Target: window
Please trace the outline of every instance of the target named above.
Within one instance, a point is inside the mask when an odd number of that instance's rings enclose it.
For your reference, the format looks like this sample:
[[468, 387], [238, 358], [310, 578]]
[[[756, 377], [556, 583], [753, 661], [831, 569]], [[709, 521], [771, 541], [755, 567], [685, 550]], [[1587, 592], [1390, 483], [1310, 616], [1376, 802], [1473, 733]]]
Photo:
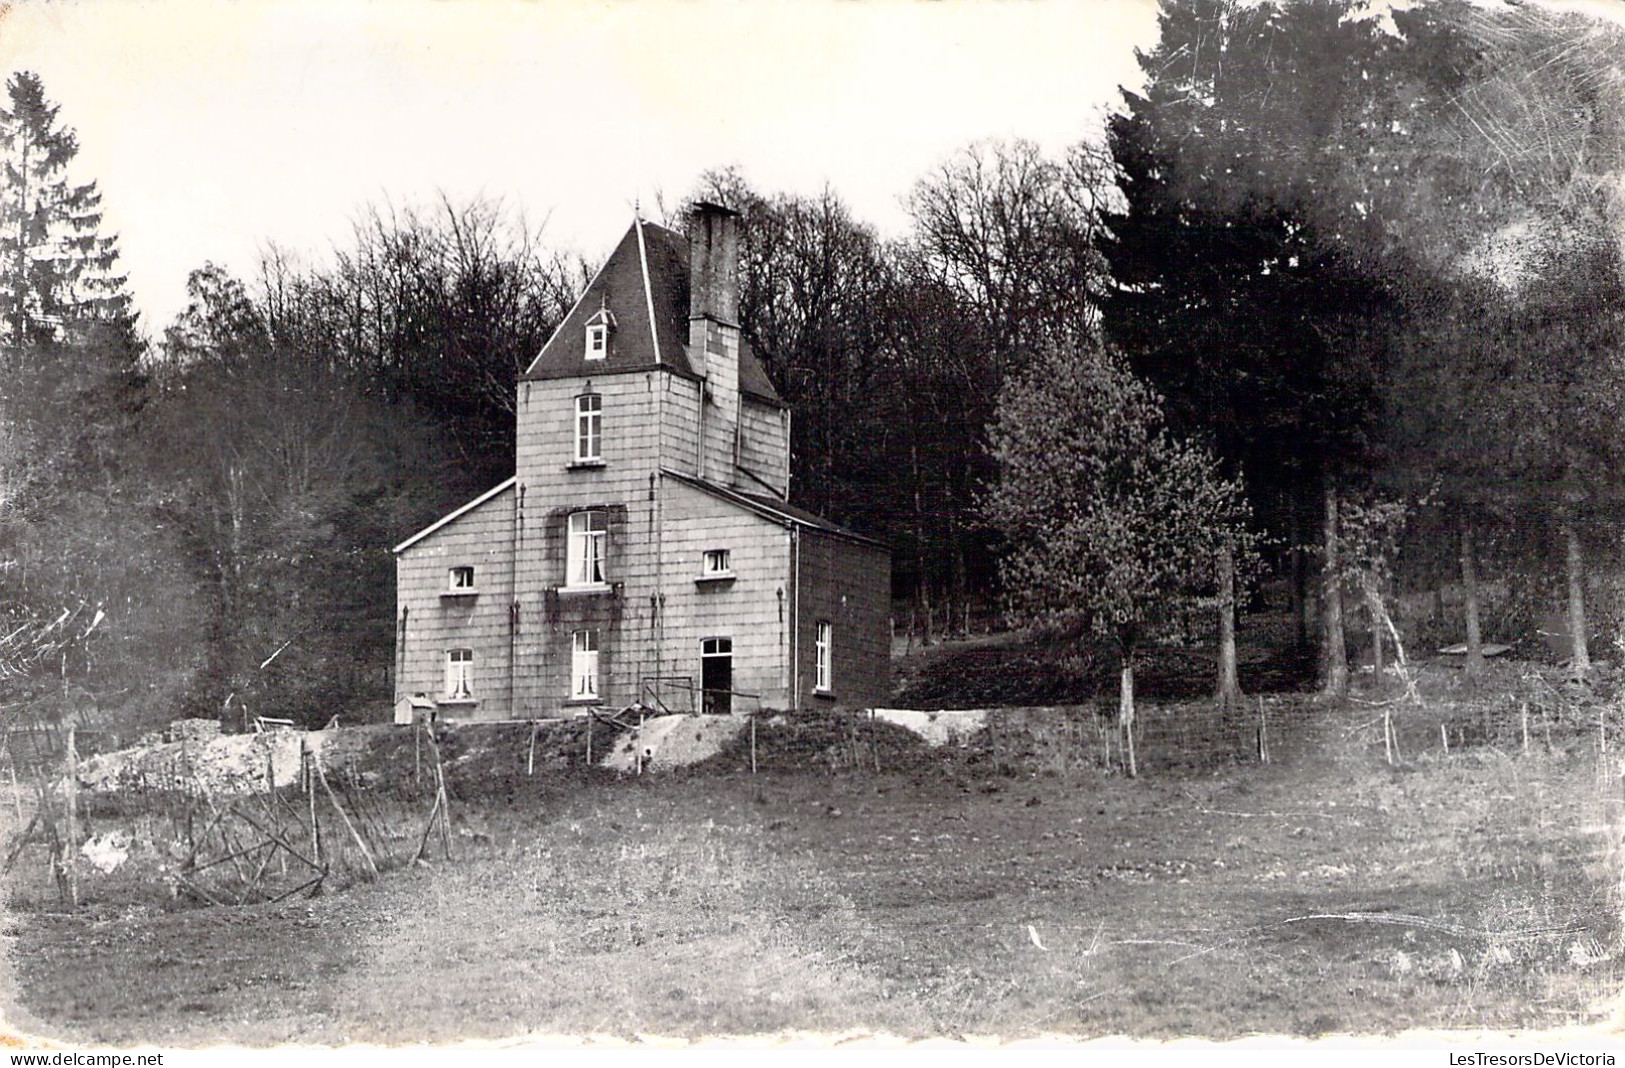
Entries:
[[576, 398], [575, 449], [575, 461], [580, 462], [601, 461], [601, 438], [602, 396], [597, 394], [585, 394]]
[[598, 636], [596, 631], [583, 630], [573, 632], [570, 697], [574, 700], [596, 699], [599, 691], [599, 665]]
[[475, 569], [471, 566], [452, 567], [449, 572], [449, 591], [455, 593], [470, 593], [475, 591]]
[[607, 358], [615, 325], [614, 317], [605, 304], [601, 302], [600, 309], [585, 323], [585, 345], [584, 358], [589, 361], [600, 361]]
[[818, 621], [816, 628], [815, 655], [815, 688], [816, 692], [829, 693], [832, 689], [832, 659], [833, 627], [829, 621]]
[[606, 514], [601, 510], [572, 513], [569, 518], [566, 585], [574, 587], [599, 586], [605, 583], [604, 557], [607, 538]]
[[703, 553], [702, 575], [708, 577], [732, 575], [730, 549], [711, 549]]
[[471, 685], [472, 681], [473, 653], [471, 649], [449, 649], [446, 654], [446, 698], [450, 701], [469, 701], [473, 699]]

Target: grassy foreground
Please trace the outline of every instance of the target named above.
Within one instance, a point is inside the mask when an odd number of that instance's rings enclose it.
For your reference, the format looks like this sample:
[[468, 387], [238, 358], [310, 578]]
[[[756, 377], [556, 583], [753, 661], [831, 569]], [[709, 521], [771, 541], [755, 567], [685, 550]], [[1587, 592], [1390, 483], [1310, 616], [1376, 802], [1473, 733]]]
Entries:
[[973, 777], [941, 762], [913, 773], [678, 774], [544, 791], [518, 805], [496, 799], [459, 806], [456, 862], [388, 874], [380, 882], [291, 904], [181, 910], [100, 906], [13, 916], [16, 1024], [59, 1040], [170, 1045], [445, 1041], [550, 1032], [697, 1036], [798, 1030], [932, 1034], [1207, 1036], [1395, 1032], [1411, 1028], [1534, 1029], [1604, 1021], [1621, 978], [1613, 840], [1619, 781], [1584, 747], [1523, 756], [1484, 746], [1390, 768], [1369, 746], [1337, 748], [1342, 726], [1329, 712], [1321, 747], [1299, 749], [1282, 762], [1136, 780], [1101, 775]]

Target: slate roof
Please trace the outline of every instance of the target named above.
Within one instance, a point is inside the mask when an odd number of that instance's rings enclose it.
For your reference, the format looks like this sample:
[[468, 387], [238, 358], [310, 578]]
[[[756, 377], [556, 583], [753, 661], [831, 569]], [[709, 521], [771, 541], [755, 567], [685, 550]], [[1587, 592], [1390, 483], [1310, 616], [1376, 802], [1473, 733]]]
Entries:
[[[686, 237], [657, 224], [636, 220], [520, 380], [543, 380], [640, 371], [660, 366], [691, 378], [699, 378], [703, 359], [697, 354], [691, 359], [686, 342], [689, 336], [689, 251]], [[776, 406], [785, 406], [753, 350], [742, 339], [739, 374], [740, 392]], [[607, 307], [616, 324], [607, 358], [588, 362], [585, 357], [585, 332], [589, 319]]]
[[669, 469], [663, 469], [663, 474], [724, 501], [744, 508], [784, 525], [798, 524], [847, 539], [886, 550], [884, 543], [857, 533], [823, 518], [812, 512], [773, 497], [746, 493]]

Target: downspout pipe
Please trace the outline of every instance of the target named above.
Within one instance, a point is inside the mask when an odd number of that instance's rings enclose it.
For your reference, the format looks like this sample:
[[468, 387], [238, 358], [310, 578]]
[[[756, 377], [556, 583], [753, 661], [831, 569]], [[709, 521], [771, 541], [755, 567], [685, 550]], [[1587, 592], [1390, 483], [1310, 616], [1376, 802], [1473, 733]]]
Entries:
[[792, 711], [801, 711], [801, 684], [799, 654], [799, 638], [800, 598], [799, 594], [800, 560], [800, 526], [792, 523], [791, 531], [792, 566], [791, 599], [791, 653], [790, 658]]

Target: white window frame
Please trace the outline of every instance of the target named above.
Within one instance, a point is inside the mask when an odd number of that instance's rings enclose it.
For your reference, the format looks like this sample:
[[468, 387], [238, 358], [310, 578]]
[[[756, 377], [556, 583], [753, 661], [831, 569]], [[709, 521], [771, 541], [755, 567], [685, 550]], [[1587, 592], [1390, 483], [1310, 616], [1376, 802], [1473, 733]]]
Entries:
[[446, 677], [445, 700], [449, 702], [470, 702], [474, 700], [472, 685], [474, 657], [473, 650], [466, 648], [455, 648], [446, 650]]
[[607, 323], [598, 322], [589, 324], [586, 329], [584, 358], [589, 361], [601, 361], [607, 358], [609, 343], [609, 331]]
[[833, 626], [830, 621], [821, 620], [816, 623], [815, 646], [815, 693], [830, 693], [833, 689]]
[[597, 589], [607, 586], [605, 555], [607, 547], [607, 512], [601, 509], [591, 509], [571, 513], [568, 518], [567, 569], [565, 587], [573, 589]]
[[448, 590], [453, 593], [462, 594], [472, 593], [476, 591], [475, 576], [475, 567], [466, 565], [462, 565], [449, 568], [448, 579]]
[[570, 700], [597, 700], [599, 693], [599, 636], [596, 630], [579, 630], [572, 633]]
[[575, 463], [594, 463], [602, 461], [602, 394], [586, 393], [576, 397], [575, 438]]
[[717, 578], [730, 577], [734, 574], [731, 565], [731, 550], [726, 548], [704, 549], [702, 556], [702, 563], [701, 576], [705, 578]]

